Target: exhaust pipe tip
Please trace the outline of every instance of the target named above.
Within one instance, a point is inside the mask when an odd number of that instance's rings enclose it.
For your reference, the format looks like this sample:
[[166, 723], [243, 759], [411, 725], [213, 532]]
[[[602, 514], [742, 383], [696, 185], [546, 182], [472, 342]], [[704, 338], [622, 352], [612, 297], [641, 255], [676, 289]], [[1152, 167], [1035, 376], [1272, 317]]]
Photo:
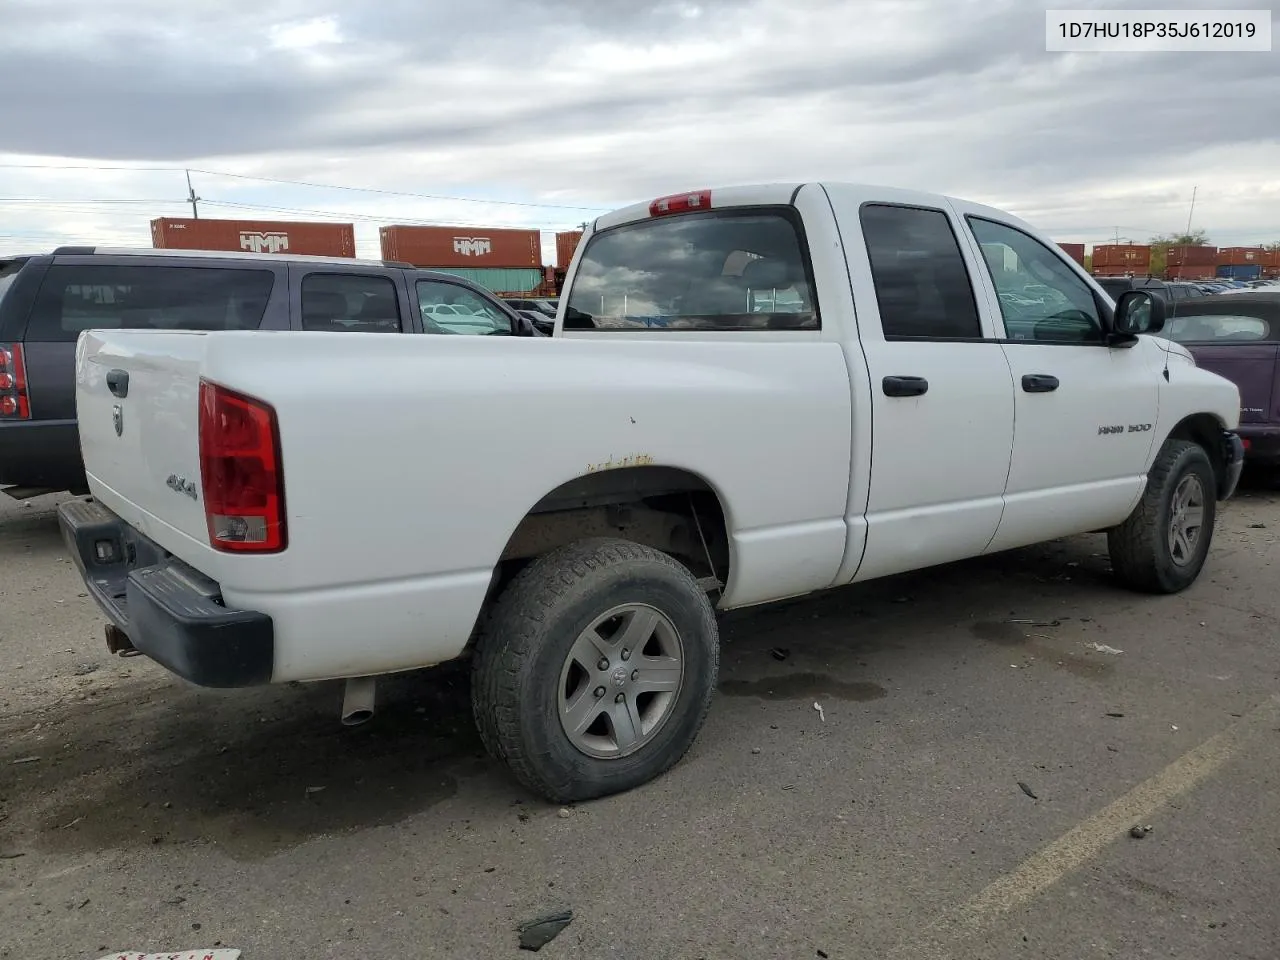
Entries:
[[372, 677], [358, 677], [346, 679], [341, 716], [341, 724], [350, 727], [362, 724], [373, 718], [376, 692], [376, 680]]

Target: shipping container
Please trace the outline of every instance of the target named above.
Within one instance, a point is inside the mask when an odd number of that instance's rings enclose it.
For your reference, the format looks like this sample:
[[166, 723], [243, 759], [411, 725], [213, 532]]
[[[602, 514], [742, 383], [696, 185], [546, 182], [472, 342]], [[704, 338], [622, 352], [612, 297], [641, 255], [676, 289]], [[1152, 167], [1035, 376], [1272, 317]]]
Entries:
[[295, 221], [261, 221], [163, 217], [151, 220], [152, 245], [158, 249], [175, 249], [241, 251], [256, 253], [306, 255], [352, 258], [356, 256], [353, 224]]
[[406, 262], [422, 267], [538, 268], [542, 265], [541, 234], [539, 230], [495, 229], [468, 227], [391, 225], [380, 228], [382, 258]]
[[1179, 265], [1168, 267], [1165, 273], [1165, 279], [1172, 280], [1209, 280], [1215, 277], [1216, 266], [1211, 265]]
[[1265, 251], [1260, 247], [1227, 247], [1218, 249], [1217, 265], [1249, 265], [1262, 263]]
[[1221, 264], [1216, 269], [1216, 275], [1220, 278], [1244, 281], [1248, 281], [1260, 279], [1262, 275], [1262, 266], [1259, 262], [1251, 264]]
[[1104, 245], [1094, 245], [1092, 251], [1092, 264], [1095, 269], [1101, 267], [1122, 267], [1137, 273], [1145, 274], [1149, 270], [1151, 255], [1150, 245], [1132, 244], [1106, 244]]
[[1217, 265], [1218, 251], [1216, 247], [1203, 245], [1181, 245], [1168, 248], [1166, 256], [1166, 264], [1171, 267], [1182, 266], [1207, 266], [1212, 267]]
[[1082, 266], [1084, 265], [1085, 249], [1085, 244], [1081, 243], [1059, 243], [1058, 245], [1069, 257]]
[[489, 268], [442, 266], [432, 266], [431, 269], [461, 277], [484, 287], [492, 292], [517, 295], [524, 294], [532, 294], [544, 284], [544, 274], [542, 268]]
[[1148, 271], [1145, 266], [1141, 271], [1133, 268], [1122, 265], [1102, 265], [1100, 266], [1095, 264], [1091, 271], [1094, 276], [1106, 276], [1110, 277], [1121, 276], [1148, 277]]
[[1264, 250], [1261, 258], [1261, 262], [1264, 268], [1264, 273], [1267, 268], [1280, 267], [1280, 248], [1270, 250]]
[[556, 233], [556, 267], [567, 268], [571, 261], [577, 246], [582, 236], [582, 230]]

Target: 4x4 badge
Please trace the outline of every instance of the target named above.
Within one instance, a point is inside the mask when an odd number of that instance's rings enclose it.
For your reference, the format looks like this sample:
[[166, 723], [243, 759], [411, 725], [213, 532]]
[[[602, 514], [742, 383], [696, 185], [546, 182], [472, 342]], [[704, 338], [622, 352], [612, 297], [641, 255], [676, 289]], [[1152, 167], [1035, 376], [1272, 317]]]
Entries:
[[123, 412], [121, 404], [114, 404], [112, 413], [114, 430], [117, 436], [121, 436], [123, 429]]

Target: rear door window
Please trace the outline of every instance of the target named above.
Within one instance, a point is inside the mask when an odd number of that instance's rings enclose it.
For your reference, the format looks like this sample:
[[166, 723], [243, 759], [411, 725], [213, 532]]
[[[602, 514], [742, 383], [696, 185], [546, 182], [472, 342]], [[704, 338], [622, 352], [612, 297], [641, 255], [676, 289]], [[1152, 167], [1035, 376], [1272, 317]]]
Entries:
[[884, 337], [888, 340], [913, 338], [936, 339], [982, 339], [981, 324], [972, 286], [960, 247], [947, 214], [938, 210], [882, 204], [864, 204], [859, 215], [868, 252]]
[[429, 333], [442, 333], [484, 335], [510, 335], [514, 332], [509, 317], [496, 306], [474, 292], [456, 284], [440, 281], [418, 280], [415, 286], [425, 331]]
[[567, 305], [565, 330], [632, 330], [637, 329], [719, 331], [782, 329], [819, 330], [820, 320], [797, 218], [792, 211], [743, 208], [650, 219], [610, 229], [591, 237], [579, 263]]
[[303, 278], [301, 286], [301, 321], [303, 330], [335, 332], [375, 332], [398, 333], [403, 329], [396, 287], [393, 281], [384, 276], [353, 274], [330, 274], [312, 273]]
[[25, 337], [30, 342], [74, 342], [82, 331], [90, 329], [214, 330], [251, 330], [259, 327], [274, 285], [274, 272], [257, 269], [91, 264], [55, 264], [50, 267], [41, 286]]

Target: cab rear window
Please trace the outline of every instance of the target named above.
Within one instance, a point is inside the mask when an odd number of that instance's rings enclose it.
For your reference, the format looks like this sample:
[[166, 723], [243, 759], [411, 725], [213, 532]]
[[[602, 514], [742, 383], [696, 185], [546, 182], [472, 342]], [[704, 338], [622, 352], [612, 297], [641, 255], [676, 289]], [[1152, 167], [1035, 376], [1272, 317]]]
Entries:
[[820, 319], [802, 237], [794, 211], [746, 208], [741, 210], [711, 211], [646, 220], [603, 231], [589, 239], [571, 285], [563, 327], [570, 330], [675, 330], [730, 331], [777, 329], [820, 330]]
[[43, 279], [24, 339], [35, 342], [72, 342], [86, 329], [122, 329], [251, 330], [259, 327], [274, 285], [274, 274], [269, 270], [210, 267], [193, 267], [54, 264]]

